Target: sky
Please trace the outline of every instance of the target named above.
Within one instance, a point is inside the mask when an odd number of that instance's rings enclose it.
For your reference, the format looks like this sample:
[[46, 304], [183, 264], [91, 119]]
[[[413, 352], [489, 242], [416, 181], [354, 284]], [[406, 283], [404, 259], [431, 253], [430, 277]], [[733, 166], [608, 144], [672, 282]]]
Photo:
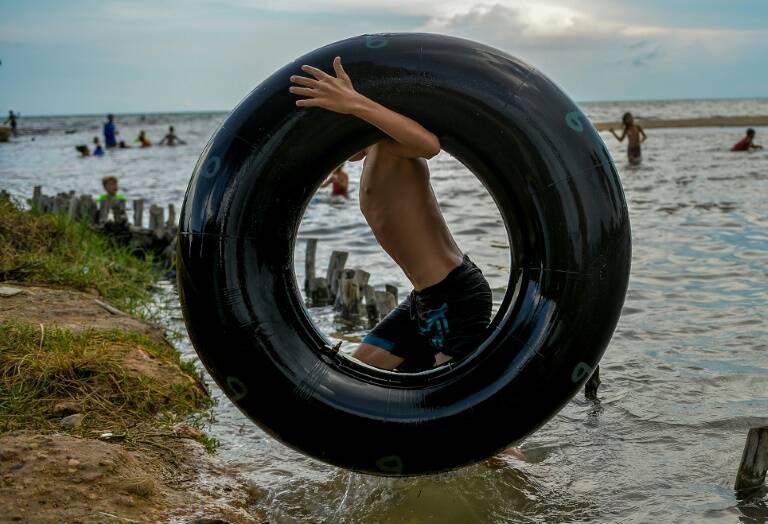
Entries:
[[764, 0], [489, 0], [213, 0], [0, 0], [0, 113], [12, 109], [28, 115], [230, 110], [255, 86], [284, 64], [322, 45], [356, 35], [380, 32], [434, 32], [469, 38], [509, 52], [543, 71], [577, 101], [768, 97], [768, 1]]

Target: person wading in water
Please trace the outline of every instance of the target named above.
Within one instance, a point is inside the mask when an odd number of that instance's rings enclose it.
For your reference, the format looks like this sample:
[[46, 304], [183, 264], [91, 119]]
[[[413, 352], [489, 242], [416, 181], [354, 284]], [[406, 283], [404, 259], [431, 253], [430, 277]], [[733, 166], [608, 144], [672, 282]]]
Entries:
[[438, 137], [414, 120], [385, 107], [357, 92], [342, 66], [340, 56], [332, 61], [336, 77], [308, 64], [301, 67], [309, 76], [292, 76], [289, 91], [304, 98], [297, 100], [296, 105], [303, 108], [319, 108], [357, 117], [381, 130], [388, 136], [350, 157], [351, 162], [365, 159], [359, 186], [360, 209], [380, 245], [403, 271], [414, 287], [409, 296], [371, 331], [353, 353], [353, 357], [378, 368], [411, 371], [427, 369], [453, 358], [463, 357], [478, 347], [490, 319], [492, 304], [491, 289], [482, 272], [460, 249], [449, 230], [432, 189], [426, 160], [438, 154], [442, 148]]

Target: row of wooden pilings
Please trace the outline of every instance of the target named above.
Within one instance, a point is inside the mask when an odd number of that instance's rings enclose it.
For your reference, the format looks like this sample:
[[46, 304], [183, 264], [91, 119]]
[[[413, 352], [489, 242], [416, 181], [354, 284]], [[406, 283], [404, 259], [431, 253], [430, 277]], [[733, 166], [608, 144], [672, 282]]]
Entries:
[[151, 252], [168, 264], [172, 263], [175, 253], [175, 243], [177, 231], [175, 207], [172, 203], [167, 206], [168, 214], [166, 219], [164, 207], [152, 204], [149, 208], [149, 226], [144, 228], [144, 199], [133, 199], [132, 204], [132, 224], [130, 223], [126, 207], [126, 200], [111, 198], [96, 200], [89, 194], [76, 195], [75, 191], [61, 192], [53, 196], [43, 194], [41, 186], [35, 186], [29, 204], [35, 210], [46, 213], [63, 213], [73, 220], [84, 221], [138, 251]]
[[332, 251], [325, 276], [316, 276], [316, 262], [317, 238], [309, 238], [306, 243], [304, 291], [311, 307], [333, 306], [343, 320], [350, 323], [359, 323], [364, 320], [371, 326], [375, 325], [391, 311], [398, 303], [398, 287], [386, 284], [383, 290], [376, 290], [369, 284], [370, 272], [357, 268], [345, 268], [350, 253], [342, 251]]

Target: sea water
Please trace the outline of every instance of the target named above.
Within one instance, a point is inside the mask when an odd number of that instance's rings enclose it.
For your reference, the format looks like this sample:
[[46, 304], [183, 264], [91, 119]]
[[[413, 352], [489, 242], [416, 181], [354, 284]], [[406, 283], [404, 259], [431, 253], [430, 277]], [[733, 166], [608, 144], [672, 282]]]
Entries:
[[[600, 402], [594, 403], [579, 395], [521, 446], [529, 461], [506, 459], [474, 465], [450, 473], [411, 479], [388, 479], [352, 473], [319, 462], [281, 445], [240, 414], [214, 384], [209, 384], [218, 402], [209, 432], [222, 442], [218, 454], [264, 493], [256, 505], [274, 522], [440, 522], [768, 522], [768, 497], [764, 490], [751, 499], [737, 500], [732, 487], [748, 428], [768, 423], [768, 150], [732, 154], [728, 148], [743, 136], [744, 129], [730, 128], [649, 130], [641, 167], [628, 166], [625, 145], [602, 132], [620, 172], [630, 211], [633, 236], [632, 274], [622, 317], [601, 364]], [[35, 130], [0, 146], [0, 188], [27, 199], [38, 184], [46, 194], [72, 190], [99, 195], [102, 176], [116, 175], [127, 198], [179, 208], [191, 171], [206, 140], [227, 115], [219, 114], [117, 115], [120, 138], [130, 143], [142, 128], [157, 142], [170, 124], [188, 145], [109, 151], [103, 158], [78, 158], [74, 146], [100, 135], [101, 117], [66, 117], [21, 119], [20, 128]], [[449, 226], [461, 248], [471, 255], [489, 278], [497, 307], [509, 278], [508, 236], [492, 199], [473, 175], [444, 152], [430, 162], [433, 186]], [[349, 251], [349, 266], [368, 269], [373, 285], [395, 284], [403, 294], [411, 289], [403, 274], [380, 249], [356, 205], [360, 164], [350, 164], [350, 201], [333, 200], [324, 189], [313, 198], [301, 226], [295, 252], [297, 283], [303, 283], [304, 238], [318, 238], [318, 270], [322, 273], [331, 250]], [[652, 102], [582, 103], [582, 108], [595, 121], [618, 120], [625, 109], [645, 118], [677, 118], [768, 113], [768, 99]], [[328, 308], [310, 310], [318, 328], [333, 340], [344, 339], [349, 349], [365, 329], [344, 329]], [[164, 286], [169, 324], [184, 330], [172, 285]], [[187, 358], [197, 358], [185, 337], [178, 344]], [[515, 423], [515, 412], [499, 413], [499, 425]], [[768, 142], [768, 128], [757, 128], [756, 142]]]

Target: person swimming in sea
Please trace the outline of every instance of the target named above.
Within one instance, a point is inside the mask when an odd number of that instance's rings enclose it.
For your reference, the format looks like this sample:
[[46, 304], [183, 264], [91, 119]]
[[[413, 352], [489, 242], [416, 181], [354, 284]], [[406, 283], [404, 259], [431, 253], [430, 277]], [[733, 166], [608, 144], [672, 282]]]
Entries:
[[343, 165], [341, 163], [323, 183], [320, 188], [326, 187], [332, 183], [332, 196], [341, 196], [345, 198], [349, 198], [348, 191], [349, 181], [347, 173], [343, 170]]
[[627, 154], [629, 163], [633, 165], [637, 165], [641, 163], [642, 159], [641, 148], [640, 144], [645, 141], [647, 137], [641, 126], [634, 123], [634, 116], [629, 112], [625, 112], [622, 118], [624, 128], [621, 136], [617, 135], [614, 129], [610, 127], [610, 131], [619, 142], [623, 142], [624, 138], [628, 137], [628, 145]]
[[94, 137], [93, 140], [94, 147], [93, 156], [103, 156], [104, 154], [104, 150], [103, 150], [98, 137]]
[[81, 145], [75, 146], [76, 152], [77, 150], [81, 157], [88, 157], [91, 155], [90, 150], [87, 145], [83, 144]]
[[142, 148], [149, 147], [151, 147], [151, 143], [147, 137], [145, 131], [141, 130], [138, 136], [135, 140], [134, 142], [138, 142]]
[[159, 145], [163, 145], [174, 146], [178, 144], [183, 145], [187, 143], [180, 139], [175, 133], [174, 126], [169, 126], [168, 132], [159, 143]]
[[753, 149], [762, 149], [763, 145], [754, 144], [755, 130], [749, 127], [746, 131], [745, 136], [738, 142], [732, 146], [731, 151], [747, 151]]
[[452, 359], [462, 358], [476, 349], [482, 341], [491, 316], [492, 296], [490, 287], [482, 272], [458, 246], [447, 225], [431, 186], [429, 169], [426, 160], [435, 156], [442, 150], [439, 138], [413, 119], [389, 109], [357, 92], [342, 66], [340, 56], [333, 60], [334, 77], [311, 65], [303, 65], [301, 70], [311, 76], [292, 76], [289, 91], [302, 97], [295, 102], [301, 108], [318, 108], [358, 118], [381, 130], [386, 136], [352, 156], [350, 162], [365, 159], [359, 185], [360, 208], [375, 237], [383, 249], [403, 271], [414, 287], [405, 299], [365, 336], [353, 353], [352, 357], [372, 366], [388, 370], [413, 371], [428, 369]]

